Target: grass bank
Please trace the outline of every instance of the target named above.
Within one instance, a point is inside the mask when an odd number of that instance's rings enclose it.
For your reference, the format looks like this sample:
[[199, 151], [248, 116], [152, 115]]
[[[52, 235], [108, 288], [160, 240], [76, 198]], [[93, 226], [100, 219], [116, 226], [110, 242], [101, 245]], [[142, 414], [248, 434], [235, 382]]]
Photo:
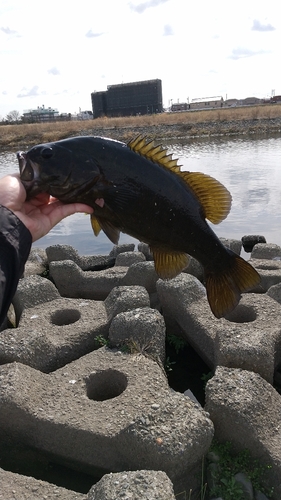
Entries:
[[102, 135], [125, 141], [135, 136], [139, 133], [144, 134], [149, 137], [163, 139], [168, 138], [200, 136], [205, 135], [229, 135], [251, 133], [261, 133], [281, 131], [281, 104], [265, 105], [192, 111], [173, 113], [165, 113], [154, 115], [147, 115], [134, 117], [102, 118], [86, 121], [57, 122], [47, 123], [6, 125], [0, 125], [0, 148], [5, 149], [23, 148], [40, 143], [58, 140], [77, 135]]

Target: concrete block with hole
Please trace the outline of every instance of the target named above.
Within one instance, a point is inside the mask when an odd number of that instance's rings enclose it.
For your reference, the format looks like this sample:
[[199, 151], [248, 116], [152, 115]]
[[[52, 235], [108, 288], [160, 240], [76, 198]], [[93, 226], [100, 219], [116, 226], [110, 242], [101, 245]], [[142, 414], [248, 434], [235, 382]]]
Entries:
[[[52, 287], [46, 298], [57, 297], [58, 292], [52, 283], [45, 278], [35, 277], [25, 278], [21, 282], [17, 300], [18, 307], [21, 311], [24, 309], [18, 328], [4, 330], [0, 337], [0, 364], [16, 361], [26, 364], [44, 372], [50, 372], [97, 348], [99, 344], [96, 339], [100, 336], [107, 338], [110, 323], [116, 314], [138, 307], [149, 307], [149, 296], [145, 288], [132, 286], [126, 287], [118, 287], [112, 290], [104, 302], [81, 299], [58, 298], [42, 303], [42, 293]], [[32, 307], [32, 299], [38, 291], [38, 306]], [[37, 289], [41, 286], [41, 292]]]
[[115, 316], [109, 328], [109, 337], [110, 345], [115, 346], [126, 346], [129, 352], [135, 353], [139, 352], [163, 363], [165, 359], [165, 336], [166, 332], [164, 318], [159, 312], [148, 307], [131, 309], [130, 311], [122, 312]]
[[233, 447], [237, 451], [248, 449], [253, 457], [258, 459], [261, 464], [271, 467], [266, 474], [270, 487], [274, 487], [274, 494], [273, 498], [277, 499], [281, 498], [281, 428], [280, 424], [281, 404], [281, 397], [274, 388], [259, 375], [245, 370], [222, 367], [218, 367], [213, 378], [206, 385], [206, 409], [209, 413], [215, 426], [215, 437], [220, 441], [231, 441]]
[[160, 470], [165, 471], [175, 485], [175, 489], [185, 481], [191, 480], [189, 475], [196, 465], [200, 472], [201, 462], [211, 443], [213, 435], [213, 425], [207, 413], [184, 395], [171, 391], [164, 373], [157, 363], [144, 356], [124, 354], [119, 351], [101, 348], [50, 374], [46, 374], [20, 363], [11, 363], [0, 367], [0, 431], [13, 440], [51, 455], [53, 459], [63, 465], [92, 474], [99, 471], [101, 476], [107, 472], [119, 472], [129, 470]]
[[168, 283], [160, 280], [157, 284], [159, 298], [163, 308], [164, 317], [168, 324], [174, 322], [179, 325], [186, 339], [212, 369], [219, 365], [241, 368], [255, 371], [272, 383], [275, 368], [281, 361], [281, 309], [280, 304], [264, 294], [244, 294], [239, 304], [227, 319], [223, 318], [219, 319], [215, 318], [210, 310], [204, 290], [200, 288], [200, 283], [192, 276], [186, 277], [183, 273]]

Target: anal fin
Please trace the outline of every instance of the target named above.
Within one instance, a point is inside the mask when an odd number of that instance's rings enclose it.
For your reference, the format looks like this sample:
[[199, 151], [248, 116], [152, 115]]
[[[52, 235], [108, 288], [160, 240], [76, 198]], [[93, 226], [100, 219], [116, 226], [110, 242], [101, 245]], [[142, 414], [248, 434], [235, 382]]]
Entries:
[[154, 260], [155, 269], [160, 278], [165, 279], [171, 279], [178, 275], [187, 265], [189, 260], [189, 256], [185, 253], [173, 251], [168, 251], [151, 246], [151, 250], [153, 254]]

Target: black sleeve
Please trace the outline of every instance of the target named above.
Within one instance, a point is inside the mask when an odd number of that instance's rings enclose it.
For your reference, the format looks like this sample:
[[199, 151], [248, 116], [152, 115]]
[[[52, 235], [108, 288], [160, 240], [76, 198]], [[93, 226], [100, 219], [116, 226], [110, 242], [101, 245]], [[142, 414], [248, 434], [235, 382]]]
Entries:
[[16, 290], [18, 282], [23, 272], [25, 264], [29, 254], [32, 242], [32, 237], [30, 232], [22, 222], [17, 218], [15, 214], [5, 207], [0, 205], [0, 327], [4, 320]]

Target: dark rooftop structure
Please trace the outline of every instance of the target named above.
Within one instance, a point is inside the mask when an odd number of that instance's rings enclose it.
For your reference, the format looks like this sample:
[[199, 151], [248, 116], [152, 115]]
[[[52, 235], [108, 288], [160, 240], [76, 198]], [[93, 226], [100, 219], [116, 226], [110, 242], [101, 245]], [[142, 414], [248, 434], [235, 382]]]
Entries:
[[148, 114], [160, 113], [163, 111], [162, 96], [162, 83], [160, 79], [144, 81], [107, 86], [107, 91], [98, 92], [94, 92], [91, 94], [93, 114], [93, 118], [97, 118], [103, 116], [113, 117], [122, 116], [132, 116]]

